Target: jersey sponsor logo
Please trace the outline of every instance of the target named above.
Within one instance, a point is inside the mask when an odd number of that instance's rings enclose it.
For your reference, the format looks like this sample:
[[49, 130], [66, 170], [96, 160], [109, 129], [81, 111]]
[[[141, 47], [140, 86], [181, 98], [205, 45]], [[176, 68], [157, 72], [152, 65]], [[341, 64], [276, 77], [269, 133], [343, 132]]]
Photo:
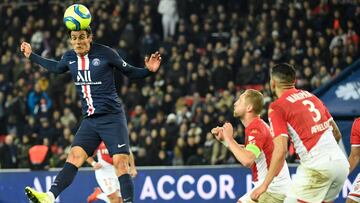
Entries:
[[70, 65], [76, 62], [77, 61], [69, 61], [69, 63]]
[[91, 78], [91, 75], [90, 70], [85, 70], [83, 71], [79, 70], [77, 74], [77, 82], [75, 82], [75, 85], [100, 85], [103, 83], [100, 81], [93, 82]]
[[343, 85], [339, 85], [335, 92], [335, 93], [337, 97], [346, 101], [349, 100], [355, 100], [360, 99], [360, 82], [349, 82]]
[[311, 127], [311, 133], [314, 134], [318, 132], [320, 132], [326, 130], [330, 127], [330, 123], [331, 119], [330, 119], [326, 121], [317, 125], [315, 125]]
[[[89, 82], [93, 81], [91, 79], [91, 75], [89, 70], [86, 70], [82, 71], [78, 71], [77, 76], [77, 81], [80, 82]], [[81, 73], [84, 72], [83, 74]]]
[[92, 60], [92, 65], [97, 66], [101, 65], [100, 64], [100, 60], [97, 58], [96, 58]]

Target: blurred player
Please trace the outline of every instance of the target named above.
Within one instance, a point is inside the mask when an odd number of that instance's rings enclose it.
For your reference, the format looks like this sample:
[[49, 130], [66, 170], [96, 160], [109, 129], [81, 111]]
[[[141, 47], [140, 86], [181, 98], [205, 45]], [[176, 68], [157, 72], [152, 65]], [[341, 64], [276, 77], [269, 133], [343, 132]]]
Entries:
[[[357, 118], [354, 122], [352, 127], [351, 134], [351, 141], [350, 139], [351, 145], [351, 152], [349, 158], [350, 168], [350, 172], [354, 170], [357, 166], [359, 162], [360, 158], [360, 118]], [[353, 184], [353, 189], [349, 194], [346, 203], [349, 203], [360, 202], [360, 173], [359, 173], [356, 178]]]
[[[95, 176], [98, 183], [100, 187], [95, 188], [94, 192], [88, 197], [88, 203], [90, 203], [99, 199], [103, 200], [108, 203], [118, 202], [116, 201], [122, 202], [120, 191], [120, 186], [113, 165], [113, 161], [104, 143], [102, 142], [96, 151], [96, 156], [98, 160], [97, 163], [93, 157], [88, 157], [87, 162], [92, 166], [95, 171]], [[137, 170], [136, 170], [134, 158], [130, 149], [130, 155], [129, 159], [130, 163], [130, 175], [134, 178], [137, 174]]]
[[[245, 128], [245, 146], [240, 145], [233, 139], [233, 127], [229, 122], [220, 127], [213, 128], [212, 132], [215, 136], [217, 140], [224, 142], [237, 159], [241, 164], [252, 169], [253, 183], [257, 188], [264, 180], [268, 170], [274, 146], [273, 144], [269, 126], [260, 118], [260, 114], [264, 105], [263, 96], [259, 91], [249, 89], [244, 92], [234, 104], [234, 116], [239, 117]], [[280, 203], [284, 201], [286, 193], [290, 183], [290, 176], [286, 162], [282, 161], [280, 171], [269, 186], [266, 192], [261, 195], [258, 202], [269, 203]], [[238, 200], [238, 203], [251, 203], [253, 202], [250, 197], [251, 192], [247, 193]]]
[[117, 94], [114, 82], [114, 68], [119, 69], [122, 73], [130, 78], [143, 78], [158, 70], [161, 60], [160, 54], [156, 53], [144, 59], [146, 68], [140, 68], [134, 67], [125, 62], [114, 50], [101, 44], [93, 43], [91, 29], [89, 26], [86, 30], [74, 31], [69, 31], [70, 42], [73, 49], [65, 52], [60, 61], [50, 60], [33, 53], [30, 44], [23, 42], [20, 47], [25, 57], [54, 73], [64, 73], [69, 71], [73, 79], [78, 92], [82, 101], [83, 111], [83, 119], [74, 139], [71, 149], [63, 169], [60, 171], [50, 189], [47, 193], [38, 192], [29, 187], [25, 187], [25, 191], [30, 200], [34, 202], [54, 202], [55, 198], [66, 188], [71, 184], [77, 172], [79, 167], [81, 167], [88, 157], [93, 155], [94, 151], [103, 140], [112, 157], [120, 185], [121, 193], [124, 203], [133, 203], [134, 185], [128, 172], [129, 162], [129, 140], [125, 113], [121, 102]]
[[295, 88], [295, 70], [293, 66], [285, 63], [276, 65], [270, 69], [270, 84], [272, 92], [278, 98], [269, 106], [269, 119], [273, 136], [274, 149], [270, 166], [267, 176], [263, 184], [254, 190], [251, 196], [254, 200], [258, 199], [261, 194], [266, 191], [283, 162], [287, 152], [289, 138], [293, 143], [296, 151], [300, 159], [300, 163], [295, 177], [292, 182], [291, 190], [287, 196], [285, 202], [307, 202], [311, 203], [322, 202], [331, 202], [335, 200], [343, 185], [349, 172], [349, 163], [337, 143], [341, 137], [339, 129], [324, 104], [315, 96], [307, 91], [299, 90]]

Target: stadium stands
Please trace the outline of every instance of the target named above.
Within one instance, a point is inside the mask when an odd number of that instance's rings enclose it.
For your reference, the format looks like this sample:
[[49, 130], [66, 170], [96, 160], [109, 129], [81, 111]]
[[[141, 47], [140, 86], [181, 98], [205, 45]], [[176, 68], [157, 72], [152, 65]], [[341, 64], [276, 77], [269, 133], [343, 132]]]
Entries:
[[[330, 80], [359, 57], [360, 5], [357, 1], [334, 1], [226, 0], [179, 0], [172, 16], [177, 16], [175, 33], [168, 32], [164, 35], [162, 23], [162, 16], [158, 11], [159, 0], [121, 0], [119, 1], [94, 1], [88, 5], [93, 16], [92, 28], [94, 33], [95, 41], [106, 44], [117, 50], [119, 54], [131, 64], [142, 66], [144, 56], [158, 49], [163, 56], [163, 63], [158, 73], [144, 80], [130, 81], [117, 72], [117, 89], [128, 114], [129, 134], [133, 150], [139, 165], [155, 165], [218, 164], [236, 163], [235, 159], [209, 134], [210, 128], [230, 120], [236, 127], [238, 141], [243, 143], [243, 128], [240, 123], [232, 118], [232, 103], [242, 90], [248, 87], [263, 90], [267, 104], [272, 101], [268, 83], [268, 68], [278, 62], [287, 62], [297, 66], [297, 86], [311, 91]], [[50, 74], [22, 57], [19, 48], [20, 42], [25, 40], [31, 42], [34, 51], [43, 56], [59, 60], [64, 52], [69, 48], [65, 27], [62, 22], [63, 13], [66, 6], [62, 1], [13, 1], [6, 0], [0, 3], [0, 27], [2, 38], [0, 46], [1, 59], [0, 65], [0, 151], [11, 149], [12, 156], [16, 156], [16, 163], [2, 164], [0, 168], [10, 167], [28, 167], [28, 148], [45, 139], [49, 140], [51, 149], [50, 167], [61, 167], [77, 129], [77, 124], [81, 117], [81, 110], [79, 100], [69, 74], [57, 75]], [[11, 135], [14, 141], [5, 142], [6, 138], [2, 135]]]

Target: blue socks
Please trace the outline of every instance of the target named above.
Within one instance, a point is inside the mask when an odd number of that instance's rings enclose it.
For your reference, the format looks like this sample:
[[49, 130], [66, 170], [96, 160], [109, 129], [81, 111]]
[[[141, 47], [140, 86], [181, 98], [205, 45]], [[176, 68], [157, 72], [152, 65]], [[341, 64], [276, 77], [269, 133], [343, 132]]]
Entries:
[[78, 169], [76, 166], [68, 162], [67, 161], [64, 165], [63, 169], [59, 172], [56, 178], [49, 191], [54, 194], [55, 200], [57, 196], [71, 184], [73, 180], [77, 173]]
[[133, 203], [134, 193], [134, 185], [130, 175], [129, 174], [125, 174], [120, 176], [119, 175], [118, 179], [120, 183], [120, 187], [122, 199], [123, 199], [123, 203]]

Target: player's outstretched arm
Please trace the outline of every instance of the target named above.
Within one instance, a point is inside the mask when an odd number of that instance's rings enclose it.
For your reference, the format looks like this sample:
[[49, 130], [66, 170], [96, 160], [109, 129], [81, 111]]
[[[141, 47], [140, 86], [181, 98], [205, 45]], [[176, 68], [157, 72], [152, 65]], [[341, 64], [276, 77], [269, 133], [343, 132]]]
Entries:
[[161, 57], [159, 53], [157, 52], [153, 54], [149, 57], [145, 57], [145, 60], [144, 60], [146, 68], [141, 68], [133, 66], [129, 64], [124, 60], [121, 57], [118, 53], [113, 50], [112, 49], [109, 53], [110, 57], [110, 64], [122, 72], [123, 74], [132, 79], [136, 79], [143, 78], [149, 76], [152, 72], [156, 72], [160, 66], [161, 61]]
[[20, 49], [22, 53], [23, 53], [25, 57], [38, 64], [45, 68], [49, 71], [55, 73], [63, 73], [67, 71], [69, 69], [68, 68], [65, 62], [61, 61], [59, 62], [54, 60], [46, 59], [32, 52], [32, 49], [30, 44], [26, 42], [22, 42], [20, 46]]
[[161, 62], [162, 59], [160, 54], [158, 51], [150, 55], [150, 57], [145, 57], [144, 62], [147, 69], [152, 72], [156, 72], [159, 69]]

